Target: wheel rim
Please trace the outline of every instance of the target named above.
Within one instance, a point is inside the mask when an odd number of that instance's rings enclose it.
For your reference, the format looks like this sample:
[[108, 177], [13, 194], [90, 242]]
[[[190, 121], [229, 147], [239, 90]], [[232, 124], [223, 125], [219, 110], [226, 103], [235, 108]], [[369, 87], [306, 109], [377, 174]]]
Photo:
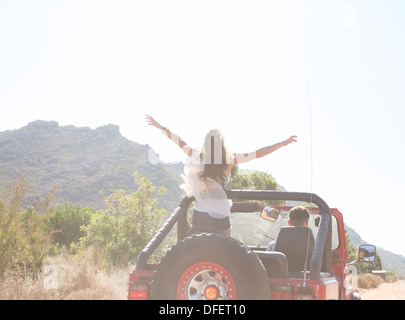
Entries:
[[234, 300], [236, 297], [236, 290], [233, 278], [227, 270], [221, 266], [217, 264], [209, 262], [202, 262], [193, 265], [186, 270], [179, 279], [177, 290], [177, 299], [182, 300]]

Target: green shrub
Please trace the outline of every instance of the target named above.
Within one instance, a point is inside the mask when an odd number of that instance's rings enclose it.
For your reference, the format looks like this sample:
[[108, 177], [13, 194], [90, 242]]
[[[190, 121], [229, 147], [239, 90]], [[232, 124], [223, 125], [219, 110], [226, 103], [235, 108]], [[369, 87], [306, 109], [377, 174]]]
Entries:
[[25, 274], [38, 272], [41, 267], [42, 261], [48, 252], [50, 247], [52, 231], [46, 230], [43, 226], [43, 222], [47, 217], [47, 207], [54, 191], [44, 200], [44, 204], [41, 205], [39, 201], [35, 201], [35, 206], [30, 206], [23, 210], [24, 196], [27, 190], [25, 184], [25, 176], [20, 173], [20, 178], [11, 184], [9, 188], [1, 193], [0, 198], [0, 276], [9, 273]]
[[53, 230], [53, 243], [59, 247], [64, 246], [69, 247], [71, 243], [77, 242], [82, 237], [85, 235], [83, 228], [89, 224], [91, 216], [95, 211], [90, 208], [77, 205], [66, 203], [63, 205], [58, 204], [58, 205], [49, 209], [49, 217], [44, 222], [47, 230], [49, 231]]

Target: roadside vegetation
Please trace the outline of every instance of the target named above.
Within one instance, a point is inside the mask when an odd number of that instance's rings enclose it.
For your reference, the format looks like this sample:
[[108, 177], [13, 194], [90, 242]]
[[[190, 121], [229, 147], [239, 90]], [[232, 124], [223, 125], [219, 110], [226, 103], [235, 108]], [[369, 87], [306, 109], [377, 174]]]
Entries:
[[[107, 210], [97, 210], [68, 203], [51, 207], [50, 205], [54, 190], [46, 197], [27, 204], [24, 197], [27, 191], [24, 174], [20, 174], [19, 179], [12, 182], [8, 188], [0, 193], [0, 299], [126, 299], [128, 274], [134, 266], [138, 254], [163, 223], [167, 216], [166, 210], [157, 208], [158, 197], [165, 192], [164, 188], [156, 189], [147, 178], [133, 174], [138, 187], [137, 192], [129, 193], [124, 190], [103, 191]], [[167, 238], [155, 255], [163, 254], [174, 241], [175, 236]]]
[[[25, 197], [27, 191], [25, 174], [20, 174], [20, 178], [10, 183], [8, 189], [0, 191], [0, 299], [126, 299], [128, 274], [133, 269], [138, 254], [158, 230], [167, 218], [168, 211], [157, 207], [158, 199], [167, 191], [162, 187], [156, 189], [147, 178], [135, 173], [133, 178], [139, 189], [130, 193], [124, 190], [112, 190], [102, 191], [106, 206], [103, 211], [68, 203], [50, 206], [55, 190], [51, 190], [49, 195], [27, 204]], [[232, 188], [249, 189], [266, 189], [277, 190], [281, 188], [268, 173], [247, 172], [238, 175], [237, 169], [233, 173]], [[358, 264], [359, 274], [358, 283], [360, 288], [370, 288], [378, 286], [383, 280], [367, 273], [382, 267], [379, 255], [373, 264]], [[151, 259], [157, 261], [177, 240], [173, 232], [156, 251]], [[349, 261], [357, 260], [357, 252], [347, 236]], [[392, 275], [386, 281], [394, 281], [396, 276]]]

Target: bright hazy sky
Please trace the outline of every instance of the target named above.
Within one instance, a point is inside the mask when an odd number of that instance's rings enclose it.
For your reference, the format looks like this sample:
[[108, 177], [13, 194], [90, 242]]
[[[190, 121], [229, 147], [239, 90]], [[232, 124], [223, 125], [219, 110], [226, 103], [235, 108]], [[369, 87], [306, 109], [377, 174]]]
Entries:
[[[405, 111], [405, 2], [401, 0], [290, 1], [180, 0], [107, 1], [95, 0], [43, 1], [1, 0], [0, 8], [0, 131], [20, 128], [35, 120], [55, 120], [61, 125], [85, 126], [95, 128], [110, 123], [118, 125], [122, 134], [130, 140], [151, 145], [163, 161], [185, 161], [185, 155], [157, 130], [146, 125], [143, 115], [150, 114], [194, 147], [200, 149], [205, 133], [212, 128], [219, 128], [223, 133], [227, 144], [233, 152], [248, 152], [283, 140], [294, 134], [298, 136], [298, 142], [261, 159], [255, 160], [241, 167], [266, 171], [289, 191], [314, 192], [343, 213], [346, 223], [357, 231], [366, 240], [391, 251], [405, 255], [405, 210], [403, 204], [405, 185], [404, 163]], [[312, 158], [311, 153], [311, 113], [312, 117]], [[313, 171], [311, 183], [311, 158]]]

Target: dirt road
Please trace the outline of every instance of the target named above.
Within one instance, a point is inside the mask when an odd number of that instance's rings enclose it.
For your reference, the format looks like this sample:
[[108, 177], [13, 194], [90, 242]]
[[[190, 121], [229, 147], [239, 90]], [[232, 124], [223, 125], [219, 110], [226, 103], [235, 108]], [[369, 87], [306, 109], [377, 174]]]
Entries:
[[376, 288], [372, 289], [360, 289], [360, 293], [362, 300], [405, 300], [405, 280], [400, 280], [393, 283], [383, 283]]

